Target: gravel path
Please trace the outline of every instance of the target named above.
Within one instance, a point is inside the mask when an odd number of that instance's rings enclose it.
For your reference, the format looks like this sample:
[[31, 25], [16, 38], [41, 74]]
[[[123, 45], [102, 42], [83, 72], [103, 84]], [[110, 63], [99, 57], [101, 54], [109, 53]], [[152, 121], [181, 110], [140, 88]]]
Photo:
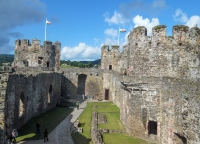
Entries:
[[[74, 144], [74, 143], [71, 136], [70, 129], [71, 125], [76, 121], [85, 108], [87, 104], [87, 101], [85, 101], [80, 104], [79, 110], [78, 111], [75, 107], [74, 109], [59, 125], [48, 135], [49, 141], [45, 142], [45, 143], [52, 144]], [[44, 142], [43, 138], [42, 140], [33, 140], [20, 142], [17, 144], [44, 144]]]

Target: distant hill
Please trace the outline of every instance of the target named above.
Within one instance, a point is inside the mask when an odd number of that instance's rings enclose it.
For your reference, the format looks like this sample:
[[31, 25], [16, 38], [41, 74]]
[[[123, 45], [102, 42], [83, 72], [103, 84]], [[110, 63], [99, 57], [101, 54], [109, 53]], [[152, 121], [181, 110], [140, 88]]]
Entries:
[[[10, 63], [11, 64], [14, 60], [14, 55], [10, 54], [0, 54], [0, 66], [2, 66], [4, 62], [5, 63]], [[92, 65], [99, 65], [101, 63], [101, 59], [96, 59], [98, 60], [90, 61], [80, 61], [80, 63], [87, 64], [90, 62]]]
[[97, 59], [99, 60], [89, 61], [79, 61], [82, 63], [86, 64], [90, 62], [94, 65], [96, 64], [100, 64], [101, 63], [101, 59]]
[[10, 63], [11, 64], [14, 60], [14, 55], [10, 54], [0, 54], [0, 65], [1, 67], [3, 63]]

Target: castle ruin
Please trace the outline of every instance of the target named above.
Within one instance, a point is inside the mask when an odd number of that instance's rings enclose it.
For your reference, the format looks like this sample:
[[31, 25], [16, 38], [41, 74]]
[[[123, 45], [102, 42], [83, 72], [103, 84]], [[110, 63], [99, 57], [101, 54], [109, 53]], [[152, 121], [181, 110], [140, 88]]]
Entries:
[[67, 94], [74, 98], [81, 94], [93, 96], [94, 99], [111, 101], [120, 108], [120, 118], [126, 129], [127, 133], [162, 144], [196, 144], [200, 143], [200, 78], [200, 29], [196, 27], [189, 29], [189, 27], [180, 25], [173, 27], [173, 36], [166, 36], [166, 26], [161, 25], [153, 27], [152, 36], [147, 36], [147, 29], [141, 26], [136, 28], [131, 31], [128, 37], [127, 43], [123, 48], [122, 52], [119, 51], [119, 46], [112, 46], [111, 50], [107, 44], [101, 47], [101, 69], [93, 68], [59, 68], [60, 54], [60, 48], [61, 44], [57, 41], [55, 44], [45, 41], [44, 47], [39, 45], [37, 40], [34, 39], [31, 46], [27, 40], [16, 41], [15, 52], [15, 59], [13, 63], [14, 70], [7, 72], [1, 72], [0, 97], [0, 111], [1, 115], [0, 128], [1, 135], [0, 140], [3, 144], [5, 137], [12, 128], [19, 128], [29, 120], [35, 116], [44, 112], [56, 106], [60, 101], [60, 96], [67, 96]]

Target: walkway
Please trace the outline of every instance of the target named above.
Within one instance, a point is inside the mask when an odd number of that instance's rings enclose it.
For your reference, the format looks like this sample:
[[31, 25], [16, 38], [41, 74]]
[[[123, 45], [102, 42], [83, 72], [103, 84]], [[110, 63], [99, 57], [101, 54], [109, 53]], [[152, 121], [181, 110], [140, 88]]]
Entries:
[[[71, 136], [70, 128], [72, 124], [76, 121], [85, 108], [87, 104], [87, 100], [83, 102], [82, 102], [78, 111], [75, 107], [74, 110], [74, 111], [65, 118], [54, 130], [48, 135], [49, 141], [45, 143], [52, 144], [74, 144], [74, 143]], [[33, 140], [20, 142], [17, 144], [44, 144], [44, 140], [43, 139], [41, 140]]]

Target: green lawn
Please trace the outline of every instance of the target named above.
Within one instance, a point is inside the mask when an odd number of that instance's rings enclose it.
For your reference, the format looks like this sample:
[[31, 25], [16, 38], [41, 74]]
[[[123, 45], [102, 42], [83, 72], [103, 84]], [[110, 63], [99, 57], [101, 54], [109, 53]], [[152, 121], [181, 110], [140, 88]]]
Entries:
[[36, 125], [37, 121], [40, 121], [41, 127], [41, 133], [43, 134], [44, 129], [47, 128], [49, 133], [55, 129], [57, 125], [61, 122], [71, 113], [73, 109], [72, 109], [65, 107], [67, 105], [70, 106], [70, 105], [74, 105], [74, 103], [64, 102], [66, 101], [61, 101], [61, 106], [64, 105], [65, 105], [64, 107], [56, 107], [36, 117], [32, 119], [22, 127], [18, 130], [19, 135], [16, 140], [17, 140], [17, 142], [24, 140], [32, 140], [43, 139], [43, 136], [37, 136], [35, 135], [36, 129]]
[[[92, 110], [93, 105], [97, 106], [97, 112], [106, 114], [107, 122], [109, 123], [105, 124], [100, 124], [99, 123], [98, 128], [113, 129], [119, 129], [124, 130], [124, 126], [122, 124], [120, 120], [120, 111], [118, 107], [112, 103], [110, 102], [90, 102], [92, 103], [88, 103], [88, 104], [84, 111], [79, 118], [81, 125], [82, 129], [83, 128], [83, 134], [77, 133], [72, 134], [72, 137], [75, 143], [76, 144], [92, 144], [91, 135], [90, 137], [91, 120], [92, 114], [93, 108]], [[103, 134], [103, 140], [105, 144], [149, 144], [151, 144], [141, 139], [128, 136], [127, 134], [114, 134], [108, 133], [110, 134]]]
[[151, 143], [146, 141], [138, 138], [128, 136], [127, 134], [116, 134], [110, 133], [108, 134], [103, 134], [103, 140], [105, 144], [153, 144]]
[[75, 66], [65, 65], [63, 64], [59, 67], [64, 68], [71, 68]]
[[116, 112], [111, 112], [109, 113], [105, 113], [107, 120], [107, 124], [98, 124], [98, 128], [108, 129], [123, 130], [124, 129], [123, 125], [120, 120], [119, 117], [119, 111], [118, 113]]

